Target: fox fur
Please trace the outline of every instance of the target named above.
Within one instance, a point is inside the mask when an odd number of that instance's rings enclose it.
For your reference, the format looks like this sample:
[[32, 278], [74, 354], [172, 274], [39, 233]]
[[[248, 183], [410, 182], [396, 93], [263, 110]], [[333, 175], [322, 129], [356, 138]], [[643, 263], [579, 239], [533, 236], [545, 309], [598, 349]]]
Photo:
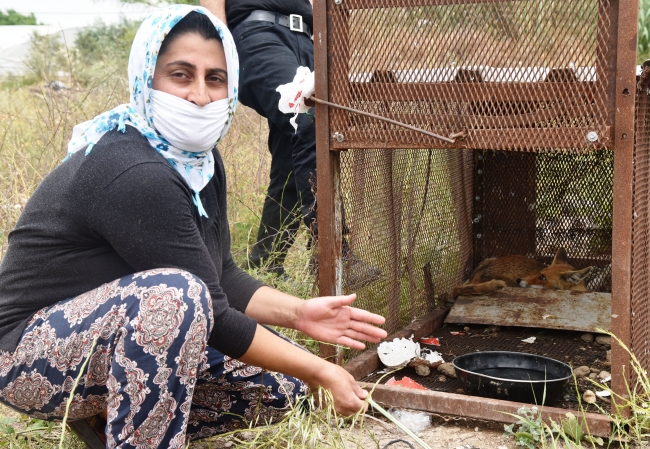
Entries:
[[470, 280], [461, 285], [455, 286], [452, 293], [454, 299], [459, 296], [482, 295], [501, 289], [507, 286], [569, 290], [583, 292], [587, 291], [585, 279], [593, 267], [577, 270], [567, 262], [568, 257], [565, 248], [559, 248], [551, 265], [547, 266], [540, 262], [521, 255], [512, 255], [487, 259], [480, 263], [473, 272]]

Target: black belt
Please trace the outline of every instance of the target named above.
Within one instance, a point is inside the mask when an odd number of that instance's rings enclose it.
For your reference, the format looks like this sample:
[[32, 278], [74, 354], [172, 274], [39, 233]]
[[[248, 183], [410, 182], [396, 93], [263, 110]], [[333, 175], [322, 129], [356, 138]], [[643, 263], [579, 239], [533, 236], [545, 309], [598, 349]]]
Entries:
[[252, 21], [263, 21], [275, 23], [290, 29], [291, 31], [302, 32], [311, 37], [311, 30], [308, 24], [304, 23], [301, 15], [291, 14], [293, 15], [288, 16], [269, 11], [261, 10], [255, 10], [240, 23]]

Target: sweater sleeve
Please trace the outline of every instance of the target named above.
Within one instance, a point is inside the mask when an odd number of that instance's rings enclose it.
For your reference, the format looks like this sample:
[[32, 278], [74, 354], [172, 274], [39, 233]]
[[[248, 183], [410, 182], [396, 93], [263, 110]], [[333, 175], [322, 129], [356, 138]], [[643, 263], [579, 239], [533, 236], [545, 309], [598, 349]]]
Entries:
[[221, 286], [226, 293], [231, 306], [238, 310], [244, 312], [253, 295], [258, 289], [266, 284], [256, 279], [249, 275], [236, 265], [232, 258], [232, 256], [229, 252], [223, 263], [223, 270], [221, 282]]
[[[229, 306], [228, 298], [221, 285], [217, 270], [203, 241], [193, 216], [195, 208], [191, 200], [189, 189], [171, 169], [160, 163], [143, 163], [134, 166], [121, 173], [98, 194], [89, 214], [90, 226], [110, 244], [119, 255], [137, 272], [150, 269], [170, 267], [183, 269], [197, 276], [207, 285], [212, 299], [214, 326], [208, 345], [234, 358], [242, 356], [250, 345], [255, 333], [256, 321]], [[219, 242], [222, 246], [230, 242]]]

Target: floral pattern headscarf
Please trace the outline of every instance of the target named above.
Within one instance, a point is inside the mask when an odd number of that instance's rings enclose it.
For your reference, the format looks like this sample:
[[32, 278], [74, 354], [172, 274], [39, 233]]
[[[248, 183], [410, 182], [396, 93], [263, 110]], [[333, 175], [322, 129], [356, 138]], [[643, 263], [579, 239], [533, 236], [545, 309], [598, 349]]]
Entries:
[[229, 110], [228, 119], [215, 146], [222, 140], [231, 124], [238, 101], [238, 87], [239, 65], [237, 53], [233, 38], [226, 26], [205, 8], [197, 6], [183, 5], [173, 5], [154, 12], [143, 21], [134, 39], [129, 58], [128, 71], [130, 94], [130, 103], [118, 106], [74, 127], [71, 140], [68, 145], [68, 156], [83, 149], [87, 156], [102, 136], [116, 127], [122, 132], [126, 131], [125, 125], [130, 125], [137, 129], [149, 142], [181, 175], [193, 191], [195, 204], [201, 215], [206, 216], [198, 194], [214, 175], [214, 158], [211, 151], [199, 152], [188, 152], [174, 147], [159, 134], [153, 126], [151, 96], [154, 71], [161, 44], [171, 29], [183, 18], [192, 11], [205, 14], [214, 25], [222, 41], [227, 65]]

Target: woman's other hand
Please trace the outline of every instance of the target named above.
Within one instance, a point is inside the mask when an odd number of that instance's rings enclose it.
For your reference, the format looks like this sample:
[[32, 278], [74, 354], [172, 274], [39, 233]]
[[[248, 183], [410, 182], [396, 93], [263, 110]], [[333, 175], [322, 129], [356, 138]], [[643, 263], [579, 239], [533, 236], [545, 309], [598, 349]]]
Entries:
[[316, 391], [319, 386], [330, 391], [334, 402], [334, 408], [336, 412], [345, 416], [350, 416], [360, 411], [365, 412], [368, 406], [364, 400], [368, 396], [368, 392], [364, 390], [358, 385], [353, 376], [340, 366], [334, 364], [329, 362], [324, 362], [324, 366], [319, 370], [320, 378], [316, 380], [313, 384], [310, 381], [310, 386], [316, 397], [319, 397]]
[[364, 401], [368, 393], [359, 386], [351, 374], [341, 367], [320, 358], [278, 336], [262, 326], [258, 326], [252, 342], [246, 353], [238, 359], [247, 364], [264, 368], [270, 371], [280, 372], [301, 379], [308, 384], [314, 393], [319, 386], [330, 391], [334, 400], [334, 407], [337, 412], [343, 415], [348, 416], [365, 409], [368, 405]]

